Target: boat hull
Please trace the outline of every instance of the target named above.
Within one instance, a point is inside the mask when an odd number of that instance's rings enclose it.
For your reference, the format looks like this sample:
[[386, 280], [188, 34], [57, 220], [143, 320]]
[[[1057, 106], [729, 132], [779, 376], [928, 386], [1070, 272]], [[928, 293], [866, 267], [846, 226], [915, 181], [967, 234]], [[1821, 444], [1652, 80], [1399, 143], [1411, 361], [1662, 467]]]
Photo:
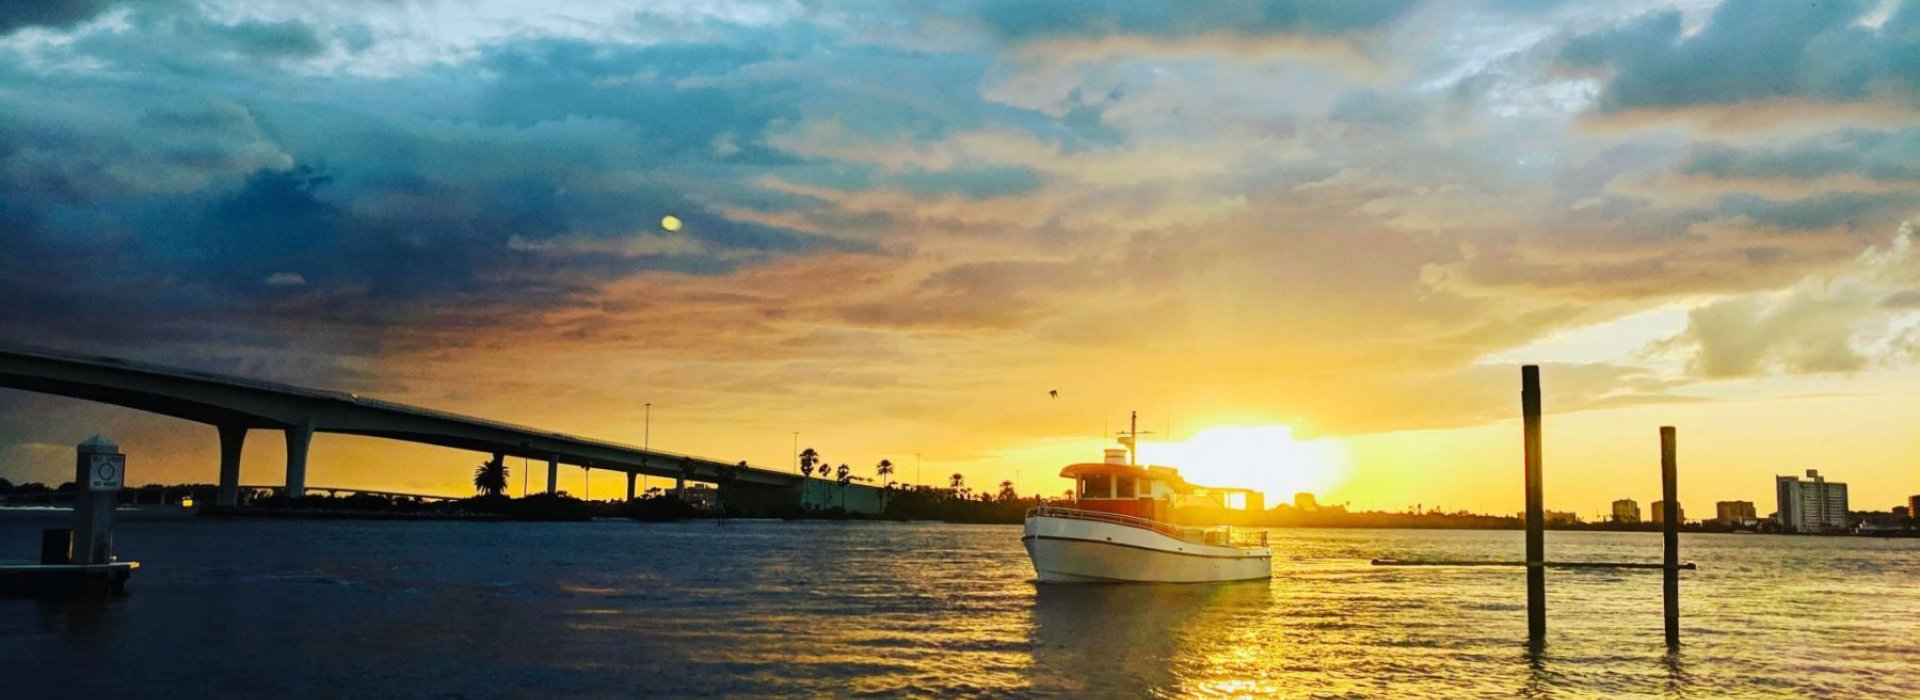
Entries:
[[1227, 547], [1190, 542], [1150, 530], [1123, 525], [1066, 518], [1036, 516], [1028, 517], [1022, 539], [1041, 583], [1144, 582], [1171, 582], [1184, 583], [1271, 579], [1271, 552], [1265, 548]]

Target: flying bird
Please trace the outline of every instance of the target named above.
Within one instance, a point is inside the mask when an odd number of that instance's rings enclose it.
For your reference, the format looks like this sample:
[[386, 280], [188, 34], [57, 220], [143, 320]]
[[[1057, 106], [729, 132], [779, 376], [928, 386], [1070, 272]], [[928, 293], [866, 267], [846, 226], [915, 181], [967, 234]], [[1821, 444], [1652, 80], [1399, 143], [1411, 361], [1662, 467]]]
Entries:
[[1058, 397], [1058, 390], [1050, 390], [1049, 393], [1050, 398], [1057, 399]]

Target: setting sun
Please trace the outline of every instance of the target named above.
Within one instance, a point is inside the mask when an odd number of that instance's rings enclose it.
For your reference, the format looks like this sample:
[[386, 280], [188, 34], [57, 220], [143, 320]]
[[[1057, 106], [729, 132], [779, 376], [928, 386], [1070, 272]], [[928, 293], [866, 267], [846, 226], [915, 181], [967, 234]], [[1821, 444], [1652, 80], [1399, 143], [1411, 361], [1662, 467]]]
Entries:
[[1346, 452], [1339, 444], [1329, 440], [1295, 441], [1288, 426], [1267, 425], [1263, 426], [1222, 426], [1203, 429], [1184, 441], [1168, 443], [1142, 443], [1140, 458], [1143, 462], [1177, 467], [1185, 478], [1196, 484], [1251, 488], [1264, 492], [1269, 503], [1283, 501], [1302, 491], [1323, 495], [1345, 482], [1348, 466]]

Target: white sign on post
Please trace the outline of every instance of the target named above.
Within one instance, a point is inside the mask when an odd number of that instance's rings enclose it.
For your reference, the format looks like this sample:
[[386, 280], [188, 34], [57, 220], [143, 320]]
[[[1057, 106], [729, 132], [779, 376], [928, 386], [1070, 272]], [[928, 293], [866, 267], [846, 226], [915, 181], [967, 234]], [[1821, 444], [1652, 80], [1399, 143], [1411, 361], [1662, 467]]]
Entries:
[[96, 454], [90, 456], [89, 473], [89, 491], [119, 491], [123, 484], [125, 456], [118, 454]]

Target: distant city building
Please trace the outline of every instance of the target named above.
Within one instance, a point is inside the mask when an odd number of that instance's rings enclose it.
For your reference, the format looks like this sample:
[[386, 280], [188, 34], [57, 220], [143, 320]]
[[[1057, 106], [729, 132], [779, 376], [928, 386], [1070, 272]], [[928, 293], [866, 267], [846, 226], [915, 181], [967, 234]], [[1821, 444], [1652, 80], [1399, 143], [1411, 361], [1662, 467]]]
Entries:
[[1314, 494], [1307, 492], [1300, 492], [1295, 494], [1294, 499], [1294, 507], [1304, 512], [1311, 512], [1318, 510], [1317, 500]]
[[1784, 531], [1801, 533], [1840, 531], [1848, 527], [1848, 497], [1846, 484], [1826, 481], [1816, 470], [1808, 469], [1805, 480], [1792, 476], [1776, 476], [1779, 524]]
[[1551, 511], [1550, 510], [1543, 513], [1543, 518], [1546, 525], [1569, 525], [1582, 523], [1579, 517], [1575, 512]]
[[1637, 502], [1630, 499], [1623, 499], [1612, 502], [1612, 521], [1618, 523], [1641, 523], [1641, 512]]
[[685, 503], [699, 510], [715, 510], [721, 505], [718, 491], [710, 486], [703, 484], [691, 484], [682, 489], [681, 498]]
[[1920, 518], [1920, 495], [1914, 495], [1909, 497], [1908, 501], [1907, 510], [1909, 518]]
[[1716, 521], [1722, 524], [1733, 526], [1754, 524], [1758, 520], [1755, 503], [1746, 501], [1722, 501], [1716, 503]]
[[1893, 531], [1903, 529], [1906, 519], [1904, 506], [1896, 507], [1890, 512], [1873, 511], [1855, 512], [1850, 515], [1850, 523], [1858, 527], [1861, 532]]
[[[1664, 508], [1665, 502], [1662, 500], [1655, 500], [1651, 506], [1651, 522], [1655, 524], [1660, 524], [1664, 523]], [[1686, 519], [1683, 505], [1677, 507], [1678, 515], [1677, 522], [1684, 524]]]

